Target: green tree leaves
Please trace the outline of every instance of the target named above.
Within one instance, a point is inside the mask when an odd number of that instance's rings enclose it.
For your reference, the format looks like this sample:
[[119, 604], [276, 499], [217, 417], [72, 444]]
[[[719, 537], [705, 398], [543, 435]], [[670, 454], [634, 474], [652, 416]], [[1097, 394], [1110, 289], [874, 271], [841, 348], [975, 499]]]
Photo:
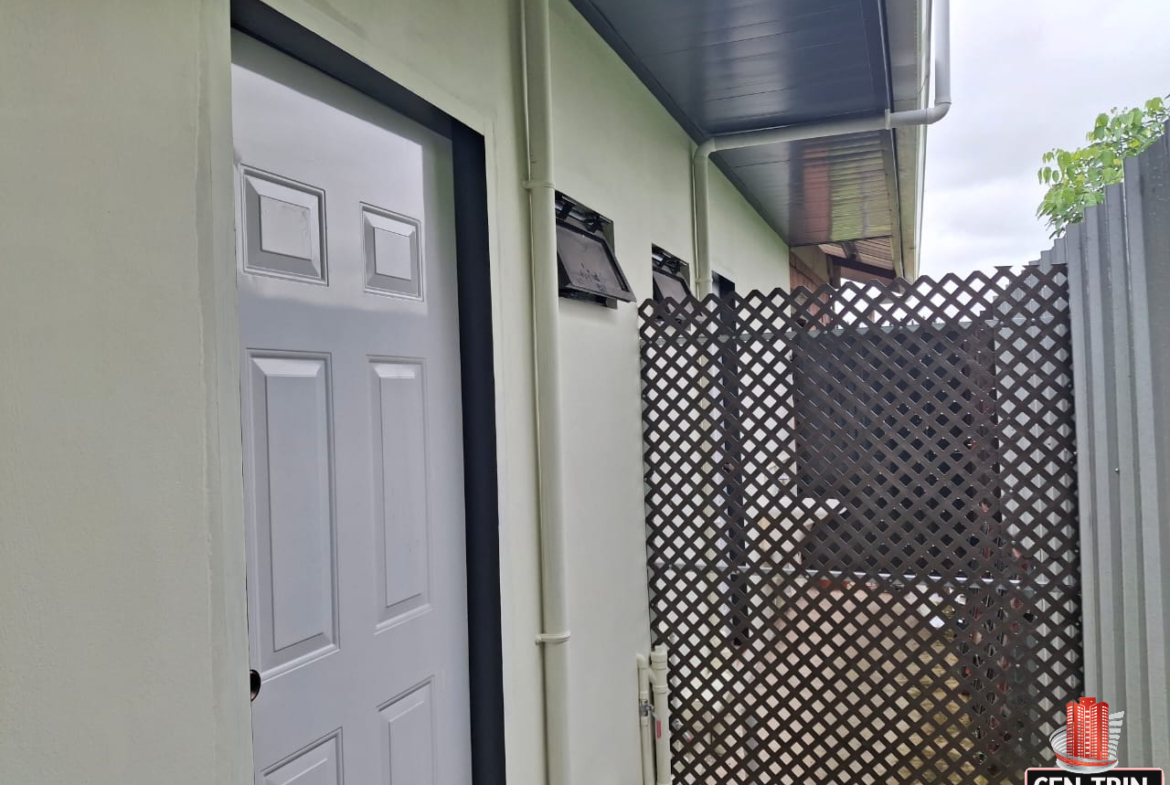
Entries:
[[1082, 221], [1084, 209], [1103, 202], [1106, 187], [1123, 181], [1125, 159], [1142, 152], [1161, 136], [1170, 117], [1170, 95], [1149, 99], [1142, 108], [1113, 109], [1097, 116], [1093, 128], [1086, 136], [1087, 146], [1071, 151], [1055, 148], [1042, 155], [1042, 166], [1038, 171], [1038, 181], [1049, 188], [1037, 210], [1037, 217], [1044, 219], [1054, 239], [1062, 235], [1068, 226]]

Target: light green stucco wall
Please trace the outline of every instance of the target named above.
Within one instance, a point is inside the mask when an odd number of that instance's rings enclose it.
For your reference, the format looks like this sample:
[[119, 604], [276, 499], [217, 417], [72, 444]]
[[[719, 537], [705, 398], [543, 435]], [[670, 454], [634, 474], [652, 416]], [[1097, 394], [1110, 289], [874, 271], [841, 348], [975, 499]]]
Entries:
[[219, 515], [224, 493], [238, 514], [240, 497], [213, 476], [218, 445], [213, 384], [218, 356], [207, 327], [214, 305], [210, 265], [230, 259], [230, 179], [211, 189], [212, 169], [231, 172], [230, 146], [214, 149], [208, 104], [228, 75], [208, 58], [226, 58], [226, 6], [181, 1], [100, 3], [9, 0], [0, 13], [0, 232], [0, 783], [245, 782], [248, 773], [246, 677], [239, 528]]
[[[227, 0], [7, 1], [0, 21], [0, 261], [0, 620], [0, 783], [249, 783], [250, 778], [236, 362]], [[275, 0], [274, 6], [479, 131], [487, 138], [496, 349], [509, 782], [520, 785], [543, 782], [538, 573], [532, 395], [530, 291], [518, 3], [508, 0]], [[624, 785], [638, 780], [634, 655], [648, 646], [644, 548], [636, 306], [607, 310], [562, 300], [570, 546], [575, 774], [579, 783]], [[650, 294], [650, 246], [653, 242], [693, 262], [689, 138], [564, 0], [553, 0], [557, 187], [614, 220], [617, 253], [639, 298]], [[788, 285], [787, 248], [718, 172], [713, 178], [712, 239], [715, 269], [733, 276], [741, 290]]]
[[[629, 702], [637, 692], [633, 654], [649, 648], [645, 552], [638, 315], [633, 304], [609, 310], [563, 299], [563, 321], [566, 463], [570, 474], [566, 502], [570, 530], [571, 608], [574, 724], [576, 781], [582, 783], [632, 783], [639, 777], [638, 719]], [[688, 136], [618, 57], [567, 2], [556, 2], [553, 17], [557, 188], [613, 220], [616, 252], [639, 299], [651, 296], [651, 245], [658, 245], [693, 263], [691, 180], [692, 144]], [[740, 287], [787, 285], [787, 248], [718, 172], [713, 200], [713, 257], [716, 269], [735, 273]]]

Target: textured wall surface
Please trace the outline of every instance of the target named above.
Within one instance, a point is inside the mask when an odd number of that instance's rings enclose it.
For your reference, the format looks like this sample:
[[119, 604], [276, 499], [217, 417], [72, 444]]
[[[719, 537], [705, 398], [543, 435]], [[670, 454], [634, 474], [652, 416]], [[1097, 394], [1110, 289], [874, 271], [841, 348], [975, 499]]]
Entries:
[[218, 445], [213, 419], [216, 349], [206, 328], [212, 300], [212, 264], [232, 246], [219, 209], [230, 209], [230, 184], [213, 198], [212, 174], [230, 167], [230, 147], [215, 148], [208, 105], [223, 87], [223, 68], [209, 69], [209, 57], [227, 58], [227, 7], [195, 2], [43, 3], [15, 0], [0, 11], [0, 138], [0, 256], [3, 268], [0, 300], [0, 613], [0, 781], [7, 783], [243, 782], [249, 770], [241, 540], [220, 505], [233, 492], [211, 473]]

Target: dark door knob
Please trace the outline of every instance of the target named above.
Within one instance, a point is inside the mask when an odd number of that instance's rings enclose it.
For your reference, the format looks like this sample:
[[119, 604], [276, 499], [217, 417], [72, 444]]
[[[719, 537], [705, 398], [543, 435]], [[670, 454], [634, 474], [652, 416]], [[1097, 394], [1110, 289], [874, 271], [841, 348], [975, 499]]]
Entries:
[[250, 670], [250, 689], [251, 701], [255, 700], [259, 694], [261, 689], [262, 681], [260, 674], [255, 670]]

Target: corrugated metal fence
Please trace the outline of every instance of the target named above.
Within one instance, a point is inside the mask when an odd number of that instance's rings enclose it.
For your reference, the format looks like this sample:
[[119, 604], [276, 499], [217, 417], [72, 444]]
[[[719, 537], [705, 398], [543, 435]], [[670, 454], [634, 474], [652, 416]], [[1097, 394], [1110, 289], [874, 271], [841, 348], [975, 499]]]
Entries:
[[1124, 185], [1112, 186], [1103, 205], [1088, 210], [1084, 222], [1071, 228], [1040, 261], [1039, 265], [1068, 264], [1076, 399], [1086, 678], [1087, 693], [1127, 713], [1118, 756], [1125, 766], [1170, 766], [1170, 548], [1170, 132], [1145, 153], [1126, 162]]

